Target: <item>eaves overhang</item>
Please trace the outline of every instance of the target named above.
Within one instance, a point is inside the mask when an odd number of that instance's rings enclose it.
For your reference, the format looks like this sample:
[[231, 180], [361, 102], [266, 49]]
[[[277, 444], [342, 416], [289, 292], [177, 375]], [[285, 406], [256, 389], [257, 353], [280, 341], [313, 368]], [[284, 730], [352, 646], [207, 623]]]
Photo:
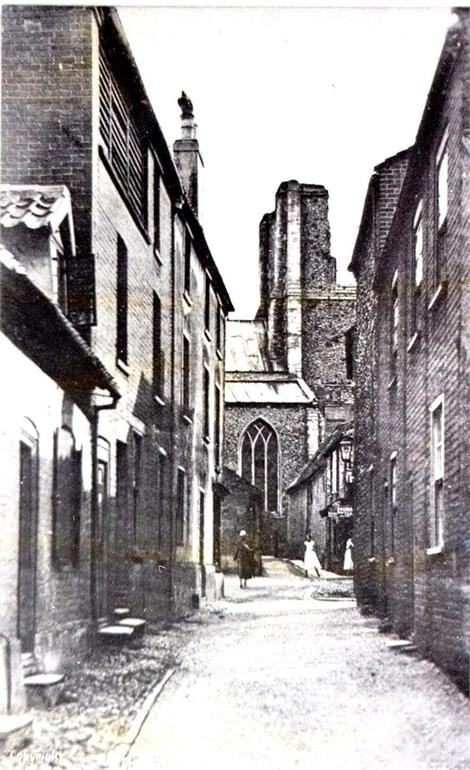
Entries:
[[59, 307], [55, 304], [34, 284], [18, 261], [5, 249], [0, 246], [0, 325], [2, 332], [40, 368], [63, 388], [84, 395], [90, 395], [94, 389], [106, 390], [113, 399], [117, 400], [120, 396], [116, 382]]

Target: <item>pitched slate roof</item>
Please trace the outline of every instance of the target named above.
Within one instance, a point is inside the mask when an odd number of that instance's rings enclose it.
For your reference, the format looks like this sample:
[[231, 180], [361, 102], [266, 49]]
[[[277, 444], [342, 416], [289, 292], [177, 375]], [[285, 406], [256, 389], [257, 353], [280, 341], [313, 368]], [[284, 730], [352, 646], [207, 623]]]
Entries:
[[267, 346], [267, 332], [264, 320], [259, 319], [249, 320], [232, 319], [228, 321], [226, 327], [226, 370], [237, 372], [269, 372], [281, 370], [277, 362], [268, 355]]
[[247, 403], [276, 404], [296, 404], [305, 405], [313, 403], [315, 399], [314, 393], [302, 379], [293, 377], [289, 374], [273, 373], [265, 373], [264, 376], [252, 377], [248, 374], [242, 378], [235, 378], [227, 374], [225, 384], [225, 404]]

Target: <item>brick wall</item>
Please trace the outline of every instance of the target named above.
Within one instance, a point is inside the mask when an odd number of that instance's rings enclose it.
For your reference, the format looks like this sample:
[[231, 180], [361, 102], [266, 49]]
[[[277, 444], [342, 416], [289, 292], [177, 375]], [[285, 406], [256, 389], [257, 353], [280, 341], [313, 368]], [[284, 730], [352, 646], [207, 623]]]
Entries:
[[[382, 611], [386, 612], [398, 634], [413, 634], [421, 650], [449, 672], [464, 688], [468, 687], [468, 626], [464, 619], [469, 608], [465, 586], [470, 562], [467, 544], [470, 521], [468, 511], [468, 433], [466, 429], [469, 374], [467, 352], [467, 260], [465, 256], [469, 237], [469, 198], [465, 187], [469, 164], [464, 130], [468, 104], [464, 95], [468, 80], [468, 19], [450, 31], [436, 73], [393, 223], [386, 238], [386, 233], [391, 217], [391, 207], [383, 205], [388, 187], [385, 177], [378, 189], [378, 204], [386, 210], [378, 224], [374, 243], [372, 227], [355, 257], [358, 277], [358, 331], [355, 362], [357, 387], [356, 418], [356, 498], [355, 549], [357, 556], [356, 584], [359, 601], [364, 605], [382, 595]], [[437, 294], [433, 268], [437, 250], [435, 194], [437, 149], [446, 126], [448, 130], [448, 207], [446, 231], [446, 282]], [[433, 537], [433, 491], [430, 408], [436, 397], [444, 397], [444, 432], [443, 533], [442, 544]], [[415, 292], [413, 219], [421, 198], [424, 242], [424, 272], [415, 325], [413, 308]], [[399, 326], [396, 370], [392, 368], [390, 351], [392, 284], [395, 267], [398, 272]], [[374, 499], [380, 536], [376, 546], [376, 565], [368, 563], [367, 522]], [[390, 456], [395, 451], [397, 467], [397, 504], [394, 518], [395, 540], [392, 544], [392, 517], [389, 490], [383, 484], [390, 481]], [[367, 415], [367, 396], [374, 407], [376, 448], [369, 438], [370, 420]], [[366, 469], [368, 452], [374, 459], [375, 499], [371, 497], [370, 476]], [[375, 351], [368, 348], [366, 333], [375, 317]], [[377, 310], [370, 289], [374, 262], [380, 258], [375, 282]]]
[[[96, 325], [87, 333], [94, 351], [117, 381], [121, 396], [116, 409], [100, 412], [98, 432], [106, 453], [109, 477], [109, 540], [102, 559], [111, 579], [106, 609], [111, 610], [115, 602], [126, 601], [134, 613], [147, 611], [147, 617], [157, 617], [168, 610], [172, 584], [155, 566], [170, 568], [173, 546], [178, 466], [184, 468], [188, 482], [185, 504], [185, 544], [176, 550], [176, 562], [182, 565], [182, 581], [175, 577], [179, 606], [189, 607], [193, 592], [201, 590], [202, 560], [209, 576], [213, 567], [213, 483], [219, 476], [214, 455], [215, 382], [223, 388], [224, 329], [220, 352], [216, 351], [215, 328], [216, 301], [225, 302], [216, 268], [212, 266], [210, 334], [204, 335], [207, 246], [193, 235], [191, 301], [183, 300], [185, 212], [175, 218], [176, 201], [181, 207], [181, 190], [153, 113], [142, 115], [139, 101], [139, 122], [150, 142], [149, 172], [155, 164], [152, 153], [161, 158], [160, 211], [160, 248], [154, 249], [152, 226], [153, 173], [146, 175], [148, 212], [139, 223], [104, 151], [99, 152], [99, 44], [113, 50], [109, 66], [119, 68], [119, 78], [129, 99], [141, 88], [123, 46], [115, 45], [119, 35], [111, 13], [103, 9], [44, 7], [3, 8], [2, 133], [2, 182], [67, 185], [70, 189], [79, 257], [94, 263], [83, 265], [96, 297]], [[117, 244], [118, 234], [128, 249], [128, 359], [126, 367], [117, 365]], [[164, 357], [164, 388], [156, 402], [153, 379], [153, 292], [159, 296], [162, 310], [161, 341]], [[183, 327], [190, 334], [192, 355], [191, 378], [192, 419], [183, 422], [181, 410], [182, 349]], [[117, 441], [127, 444], [128, 476], [122, 511], [117, 510]], [[209, 418], [210, 434], [208, 443], [203, 440], [203, 404], [202, 383], [203, 361], [210, 370]], [[205, 493], [204, 548], [199, 548], [199, 492]], [[142, 450], [138, 488], [135, 484], [135, 436], [141, 436]], [[166, 468], [163, 483], [158, 482], [161, 457]], [[58, 601], [58, 610], [66, 620], [66, 608]], [[161, 519], [161, 537], [157, 535], [156, 519]], [[134, 531], [134, 505], [137, 518], [136, 535]]]
[[90, 215], [92, 147], [92, 9], [83, 7], [4, 6], [2, 10], [2, 183], [65, 184], [70, 188], [75, 213], [77, 242], [85, 253], [90, 247]]

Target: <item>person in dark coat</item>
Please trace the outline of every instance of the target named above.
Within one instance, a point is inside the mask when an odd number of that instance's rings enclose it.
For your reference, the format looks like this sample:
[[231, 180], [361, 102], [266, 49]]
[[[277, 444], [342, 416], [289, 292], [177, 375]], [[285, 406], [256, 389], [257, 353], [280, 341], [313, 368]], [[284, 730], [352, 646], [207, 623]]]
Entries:
[[246, 587], [247, 583], [247, 579], [253, 577], [254, 567], [254, 550], [248, 541], [246, 530], [241, 530], [234, 559], [238, 564], [238, 573], [240, 581], [240, 588]]

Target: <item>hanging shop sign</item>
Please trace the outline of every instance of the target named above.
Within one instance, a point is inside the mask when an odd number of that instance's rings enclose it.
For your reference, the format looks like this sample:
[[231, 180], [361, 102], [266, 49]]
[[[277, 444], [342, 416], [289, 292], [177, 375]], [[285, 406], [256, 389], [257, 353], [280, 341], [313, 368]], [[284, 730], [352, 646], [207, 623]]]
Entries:
[[353, 510], [352, 506], [342, 505], [336, 503], [331, 506], [328, 512], [328, 518], [349, 518], [353, 516]]

